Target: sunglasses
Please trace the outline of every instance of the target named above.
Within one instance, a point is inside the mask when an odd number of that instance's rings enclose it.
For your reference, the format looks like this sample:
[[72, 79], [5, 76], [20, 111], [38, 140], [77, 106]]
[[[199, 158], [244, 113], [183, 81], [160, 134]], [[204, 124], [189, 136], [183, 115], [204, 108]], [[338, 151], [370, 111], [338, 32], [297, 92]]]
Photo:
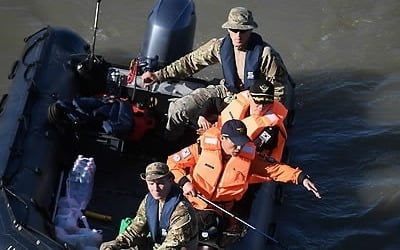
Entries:
[[268, 99], [263, 98], [265, 97], [256, 97], [252, 96], [252, 98], [255, 104], [260, 105], [258, 104], [267, 105], [271, 104], [275, 101]]
[[257, 105], [264, 105], [264, 106], [273, 104], [273, 102], [268, 102], [270, 101], [264, 102], [266, 101], [256, 102], [257, 101], [253, 102]]
[[251, 30], [244, 30], [234, 29], [230, 29], [228, 30], [234, 33], [242, 33], [240, 34], [245, 33]]

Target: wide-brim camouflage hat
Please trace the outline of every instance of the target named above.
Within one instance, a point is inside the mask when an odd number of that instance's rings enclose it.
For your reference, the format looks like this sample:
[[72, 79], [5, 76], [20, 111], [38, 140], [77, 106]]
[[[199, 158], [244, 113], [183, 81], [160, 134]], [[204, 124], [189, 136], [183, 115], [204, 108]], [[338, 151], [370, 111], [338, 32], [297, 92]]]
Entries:
[[167, 176], [173, 176], [173, 174], [171, 173], [167, 164], [160, 162], [153, 162], [146, 167], [146, 169], [145, 173], [141, 173], [140, 175], [141, 179], [148, 181], [150, 181], [163, 178]]
[[253, 20], [253, 16], [251, 11], [243, 7], [235, 7], [230, 10], [228, 17], [228, 21], [223, 24], [222, 28], [230, 29], [247, 30], [254, 29], [258, 27], [257, 23]]

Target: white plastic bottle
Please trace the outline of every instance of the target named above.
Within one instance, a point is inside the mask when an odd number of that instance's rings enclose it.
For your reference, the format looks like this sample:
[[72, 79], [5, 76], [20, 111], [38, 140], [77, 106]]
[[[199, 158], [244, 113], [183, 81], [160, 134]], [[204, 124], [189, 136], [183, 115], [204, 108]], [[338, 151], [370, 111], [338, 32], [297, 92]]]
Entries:
[[67, 181], [67, 194], [68, 198], [74, 199], [78, 203], [81, 210], [85, 209], [91, 198], [94, 182], [94, 176], [96, 168], [93, 158], [87, 158], [79, 155], [75, 162], [73, 167], [70, 172]]

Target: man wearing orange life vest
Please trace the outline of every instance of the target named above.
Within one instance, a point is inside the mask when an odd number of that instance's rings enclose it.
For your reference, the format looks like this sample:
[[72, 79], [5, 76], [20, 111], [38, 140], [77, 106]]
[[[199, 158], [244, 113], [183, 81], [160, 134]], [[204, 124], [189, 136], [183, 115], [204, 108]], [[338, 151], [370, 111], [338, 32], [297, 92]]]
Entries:
[[175, 181], [182, 188], [184, 193], [191, 203], [198, 209], [204, 209], [209, 208], [208, 204], [196, 196], [199, 193], [209, 200], [221, 203], [239, 201], [247, 190], [249, 184], [264, 182], [272, 180], [282, 182], [298, 184], [302, 184], [306, 189], [313, 192], [316, 197], [321, 198], [320, 194], [308, 175], [298, 168], [293, 168], [288, 165], [282, 164], [271, 160], [267, 161], [263, 158], [256, 154], [255, 146], [247, 135], [247, 130], [245, 124], [239, 120], [232, 119], [225, 122], [221, 128], [215, 127], [206, 130], [200, 137], [196, 143], [168, 157], [167, 164], [175, 177]]
[[212, 122], [208, 121], [209, 117], [215, 115], [214, 113], [220, 114], [218, 121], [217, 126], [221, 126], [224, 122], [232, 118], [242, 120], [245, 124], [247, 128], [247, 134], [256, 145], [257, 151], [265, 156], [271, 157], [281, 162], [287, 137], [287, 133], [284, 121], [288, 111], [280, 102], [274, 99], [274, 85], [270, 82], [263, 79], [259, 79], [254, 81], [249, 90], [243, 91], [236, 95], [236, 98], [228, 103], [222, 103], [219, 100], [211, 99], [204, 105], [202, 110], [200, 110], [197, 122], [199, 134], [206, 129], [212, 126]]

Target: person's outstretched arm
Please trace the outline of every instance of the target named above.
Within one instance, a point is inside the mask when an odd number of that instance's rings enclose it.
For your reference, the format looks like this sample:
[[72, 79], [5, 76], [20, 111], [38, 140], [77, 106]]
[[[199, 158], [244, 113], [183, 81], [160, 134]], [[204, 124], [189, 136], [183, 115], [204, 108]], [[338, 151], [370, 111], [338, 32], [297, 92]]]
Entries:
[[209, 41], [195, 50], [175, 61], [161, 69], [155, 72], [146, 72], [142, 75], [143, 85], [148, 86], [158, 81], [162, 82], [170, 78], [177, 78], [182, 79], [191, 76], [206, 67], [220, 62], [219, 53], [220, 49], [221, 39], [216, 39], [214, 38]]
[[294, 168], [286, 164], [278, 162], [271, 158], [265, 159], [257, 155], [252, 164], [251, 175], [248, 183], [254, 183], [272, 180], [280, 182], [288, 183], [301, 184], [308, 190], [312, 192], [317, 198], [321, 198], [318, 190], [313, 182], [312, 182], [310, 177], [299, 168]]

